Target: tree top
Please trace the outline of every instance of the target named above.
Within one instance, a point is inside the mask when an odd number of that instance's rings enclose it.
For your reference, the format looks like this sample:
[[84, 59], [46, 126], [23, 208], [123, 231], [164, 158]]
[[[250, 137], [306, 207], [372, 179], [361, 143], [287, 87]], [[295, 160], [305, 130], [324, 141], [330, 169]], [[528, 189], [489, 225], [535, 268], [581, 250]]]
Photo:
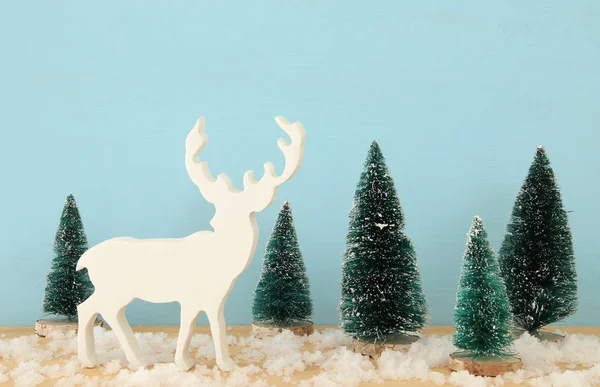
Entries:
[[542, 146], [540, 145], [537, 149], [535, 154], [534, 161], [535, 164], [548, 165], [550, 162], [546, 152], [546, 149]]
[[477, 215], [476, 215], [473, 220], [469, 233], [469, 234], [474, 235], [479, 235], [483, 229], [483, 221], [481, 217]]
[[478, 261], [482, 260], [483, 267], [487, 266], [486, 262], [489, 256], [494, 255], [487, 239], [487, 233], [484, 226], [482, 218], [479, 216], [475, 216], [469, 231], [467, 241], [467, 246], [465, 252], [465, 258], [472, 259]]
[[385, 158], [382, 152], [380, 147], [376, 141], [373, 141], [370, 146], [364, 163], [364, 167], [368, 170], [368, 169], [377, 168], [380, 166], [385, 165]]
[[479, 216], [475, 216], [469, 230], [468, 237], [468, 244], [472, 243], [472, 237], [487, 238], [487, 233], [485, 232], [485, 228], [483, 223], [483, 219]]
[[69, 194], [66, 199], [65, 204], [68, 206], [73, 207], [71, 206], [76, 206], [76, 203], [75, 198], [73, 194]]
[[381, 154], [381, 150], [378, 144], [375, 140], [373, 140], [370, 146], [370, 153], [372, 153]]

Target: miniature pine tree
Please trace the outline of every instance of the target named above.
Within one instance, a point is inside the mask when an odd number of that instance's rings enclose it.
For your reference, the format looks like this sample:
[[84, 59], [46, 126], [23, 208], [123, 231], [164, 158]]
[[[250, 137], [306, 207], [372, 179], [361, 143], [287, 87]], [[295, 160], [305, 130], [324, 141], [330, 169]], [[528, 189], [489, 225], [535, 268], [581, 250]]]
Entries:
[[469, 231], [465, 252], [463, 258], [463, 265], [459, 285], [455, 315], [456, 333], [453, 338], [455, 345], [459, 348], [473, 353], [478, 356], [495, 356], [507, 354], [507, 348], [513, 341], [510, 329], [512, 318], [504, 284], [501, 279], [498, 267], [481, 218], [476, 216]]
[[86, 270], [79, 271], [75, 270], [78, 260], [87, 249], [87, 241], [80, 215], [73, 195], [68, 195], [62, 213], [59, 226], [55, 236], [54, 253], [49, 274], [47, 276], [47, 281], [43, 303], [43, 312], [48, 314], [64, 316], [69, 319], [77, 319], [77, 305], [89, 297], [94, 290]]
[[405, 221], [393, 180], [388, 171], [384, 157], [377, 143], [372, 142], [354, 197], [353, 207], [349, 215], [349, 228], [346, 240], [346, 250], [343, 259], [340, 310], [341, 324], [345, 332], [360, 340], [369, 341], [385, 341], [391, 337], [420, 329], [426, 321], [427, 307], [422, 290], [416, 255], [410, 239], [404, 234]]
[[312, 315], [312, 303], [309, 288], [309, 284], [293, 221], [292, 213], [289, 203], [285, 202], [279, 213], [275, 226], [268, 243], [262, 265], [262, 271], [260, 279], [255, 291], [252, 310], [254, 321], [269, 322], [279, 326], [287, 326], [301, 320], [307, 320]]
[[562, 320], [572, 314], [577, 310], [577, 280], [571, 232], [568, 223], [567, 212], [563, 206], [560, 192], [548, 157], [543, 147], [539, 147], [531, 165], [527, 176], [518, 194], [499, 254], [499, 263], [516, 324], [534, 335], [540, 327]]

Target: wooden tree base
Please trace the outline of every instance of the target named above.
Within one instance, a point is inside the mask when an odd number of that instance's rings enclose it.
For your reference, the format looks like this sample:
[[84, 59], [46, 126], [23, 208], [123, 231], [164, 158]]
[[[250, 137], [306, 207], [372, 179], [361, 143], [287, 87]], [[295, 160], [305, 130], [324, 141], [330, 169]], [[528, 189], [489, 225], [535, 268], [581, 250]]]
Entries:
[[[546, 331], [539, 330], [529, 334], [533, 335], [532, 336], [537, 338], [541, 341], [546, 341], [558, 343], [564, 340], [565, 336], [558, 334]], [[520, 338], [526, 331], [520, 328], [516, 328], [511, 331], [513, 337], [516, 339]]]
[[[77, 333], [78, 328], [78, 324], [77, 320], [57, 319], [42, 319], [36, 321], [35, 326], [35, 332], [38, 336], [42, 337], [46, 337], [52, 332], [60, 331], [61, 332], [65, 332], [73, 330]], [[96, 320], [94, 325], [99, 326], [103, 326], [103, 320]]]
[[309, 335], [314, 332], [314, 326], [313, 322], [309, 321], [299, 320], [286, 325], [278, 325], [272, 322], [265, 321], [257, 322], [252, 322], [252, 333], [255, 337], [259, 338], [271, 336], [274, 336], [280, 333], [284, 330], [288, 330], [299, 336]]
[[514, 356], [477, 356], [471, 352], [461, 351], [463, 352], [455, 352], [450, 355], [449, 368], [454, 371], [461, 371], [465, 370], [474, 375], [483, 376], [489, 376], [493, 377], [503, 373], [516, 371], [522, 367], [522, 363], [520, 359]]
[[400, 334], [389, 337], [384, 341], [365, 341], [354, 338], [351, 344], [351, 350], [355, 352], [375, 359], [380, 357], [381, 353], [388, 349], [390, 349], [394, 351], [407, 352], [412, 344], [420, 339], [417, 335], [404, 334]]

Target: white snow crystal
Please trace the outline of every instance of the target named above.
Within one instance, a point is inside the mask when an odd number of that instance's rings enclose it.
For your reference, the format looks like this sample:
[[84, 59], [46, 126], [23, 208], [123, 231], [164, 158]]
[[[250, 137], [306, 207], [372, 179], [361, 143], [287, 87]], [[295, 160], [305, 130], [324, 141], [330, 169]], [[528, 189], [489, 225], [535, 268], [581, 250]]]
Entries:
[[333, 329], [329, 328], [322, 331], [324, 332], [315, 331], [312, 335], [308, 336], [308, 341], [314, 344], [316, 349], [333, 348], [340, 346], [347, 345], [351, 343], [351, 338], [340, 329]]
[[280, 376], [282, 375], [287, 376], [291, 376], [294, 372], [299, 371], [303, 371], [306, 367], [305, 362], [304, 364], [302, 353], [295, 351], [288, 354], [280, 356], [269, 356], [265, 362], [263, 363], [263, 367], [269, 375], [275, 375]]
[[[8, 382], [16, 386], [34, 386], [48, 380], [60, 387], [83, 386], [90, 387], [113, 386], [243, 386], [266, 387], [265, 376], [271, 375], [302, 387], [356, 386], [363, 382], [379, 383], [385, 380], [401, 381], [418, 380], [440, 385], [444, 383], [467, 387], [503, 386], [505, 382], [521, 383], [537, 387], [586, 387], [600, 384], [600, 339], [594, 335], [566, 334], [562, 343], [542, 342], [526, 333], [514, 342], [513, 349], [523, 361], [523, 369], [492, 378], [474, 376], [464, 372], [454, 372], [446, 375], [435, 369], [447, 366], [449, 354], [456, 350], [450, 336], [427, 335], [411, 345], [407, 352], [387, 350], [375, 361], [349, 350], [350, 337], [337, 328], [315, 331], [310, 337], [298, 336], [289, 331], [260, 339], [250, 336], [227, 336], [228, 344], [238, 346], [231, 354], [239, 366], [230, 373], [221, 372], [214, 364], [214, 346], [210, 335], [194, 334], [191, 343], [192, 352], [202, 360], [189, 372], [180, 371], [173, 363], [176, 339], [163, 333], [137, 333], [136, 337], [146, 356], [154, 363], [153, 367], [130, 370], [113, 332], [96, 326], [94, 332], [99, 358], [99, 368], [104, 376], [88, 377], [83, 374], [76, 353], [77, 344], [74, 332], [55, 332], [48, 336], [45, 349], [36, 334], [12, 339], [0, 338], [0, 356], [11, 365], [0, 365], [0, 382]], [[297, 382], [291, 380], [294, 375], [310, 368], [315, 374], [311, 378]], [[203, 363], [203, 359], [210, 359], [210, 367]]]
[[254, 385], [251, 381], [250, 376], [261, 372], [260, 368], [254, 365], [252, 365], [245, 367], [239, 367], [232, 371], [228, 377], [226, 382], [227, 386], [234, 387], [244, 387]]
[[559, 387], [592, 387], [600, 384], [600, 363], [591, 368], [586, 370], [571, 371], [573, 370], [567, 370], [563, 372], [554, 372], [550, 374], [530, 380], [529, 382], [532, 387], [544, 387], [548, 386]]
[[58, 331], [51, 331], [47, 338], [51, 340], [47, 345], [47, 348], [56, 354], [58, 352], [62, 352], [62, 354], [77, 354], [77, 343], [76, 339], [75, 330], [70, 330], [66, 332]]
[[52, 351], [38, 348], [39, 338], [35, 333], [34, 335], [23, 336], [7, 340], [0, 339], [0, 358], [7, 360], [25, 361], [27, 360], [44, 361], [52, 358]]
[[9, 376], [5, 374], [8, 369], [7, 367], [1, 364], [0, 365], [0, 384], [9, 380]]
[[24, 386], [22, 387], [34, 386], [43, 382], [45, 378], [41, 373], [41, 365], [36, 361], [28, 361], [19, 363], [17, 367], [13, 369], [10, 373], [11, 378], [14, 380], [15, 386]]
[[123, 364], [119, 361], [114, 359], [109, 361], [104, 364], [103, 365], [102, 373], [106, 375], [107, 374], [115, 374], [119, 372], [123, 367]]
[[6, 382], [9, 380], [9, 376], [5, 373], [7, 371], [7, 367], [1, 364], [0, 365], [0, 383]]
[[55, 379], [67, 376], [73, 376], [81, 369], [80, 362], [74, 360], [70, 360], [61, 365], [57, 363], [50, 365], [43, 366], [41, 369], [41, 373], [47, 377], [51, 379]]

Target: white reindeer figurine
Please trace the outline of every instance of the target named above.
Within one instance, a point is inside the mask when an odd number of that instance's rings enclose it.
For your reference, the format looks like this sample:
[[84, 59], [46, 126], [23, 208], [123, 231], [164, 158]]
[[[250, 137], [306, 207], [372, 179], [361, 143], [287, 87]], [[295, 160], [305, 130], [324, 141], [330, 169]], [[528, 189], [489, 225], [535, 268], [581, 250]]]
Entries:
[[87, 268], [96, 292], [78, 306], [78, 355], [83, 367], [94, 367], [97, 362], [93, 331], [93, 322], [99, 314], [111, 326], [123, 349], [127, 359], [132, 366], [146, 366], [141, 351], [125, 315], [125, 307], [136, 298], [155, 303], [179, 302], [181, 306], [181, 322], [174, 363], [184, 371], [196, 365], [189, 353], [189, 344], [198, 314], [203, 310], [207, 314], [215, 347], [217, 366], [227, 372], [236, 366], [228, 354], [224, 308], [227, 297], [237, 278], [248, 266], [254, 254], [258, 238], [258, 228], [254, 213], [266, 209], [274, 200], [278, 187], [293, 176], [302, 162], [306, 132], [299, 121], [291, 124], [282, 117], [275, 117], [276, 123], [290, 136], [291, 144], [280, 138], [278, 144], [285, 157], [285, 167], [281, 175], [276, 175], [273, 164], [269, 162], [264, 165], [264, 175], [257, 183], [251, 170], [244, 174], [244, 190], [236, 190], [227, 174], [220, 174], [216, 179], [211, 175], [206, 161], [200, 161], [197, 157], [207, 143], [208, 137], [205, 132], [205, 119], [201, 116], [187, 137], [185, 161], [188, 174], [206, 200], [214, 205], [216, 212], [210, 223], [214, 231], [200, 231], [183, 238], [142, 240], [128, 237], [110, 239], [91, 248], [82, 256], [77, 265], [77, 270]]

